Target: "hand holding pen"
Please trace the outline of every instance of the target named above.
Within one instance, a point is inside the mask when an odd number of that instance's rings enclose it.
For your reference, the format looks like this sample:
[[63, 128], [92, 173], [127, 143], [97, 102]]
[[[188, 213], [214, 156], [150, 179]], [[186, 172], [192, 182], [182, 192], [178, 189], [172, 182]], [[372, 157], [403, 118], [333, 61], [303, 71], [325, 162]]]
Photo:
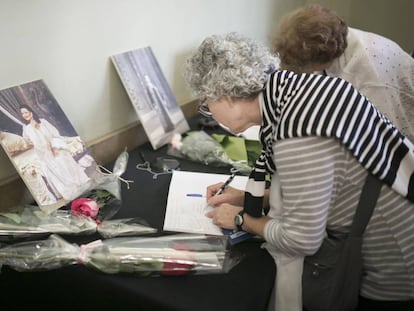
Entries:
[[[226, 188], [233, 180], [236, 175], [236, 172], [233, 172], [222, 185], [218, 188], [216, 192], [214, 192], [214, 188], [216, 188], [218, 184], [208, 187], [212, 189], [209, 189], [206, 191], [210, 192], [210, 196], [209, 194], [207, 197], [208, 200], [212, 198], [212, 197], [216, 197], [223, 193], [223, 192]], [[207, 209], [211, 208], [211, 205], [207, 203], [205, 207]], [[214, 203], [213, 205], [215, 205]], [[213, 193], [215, 194], [212, 194]]]

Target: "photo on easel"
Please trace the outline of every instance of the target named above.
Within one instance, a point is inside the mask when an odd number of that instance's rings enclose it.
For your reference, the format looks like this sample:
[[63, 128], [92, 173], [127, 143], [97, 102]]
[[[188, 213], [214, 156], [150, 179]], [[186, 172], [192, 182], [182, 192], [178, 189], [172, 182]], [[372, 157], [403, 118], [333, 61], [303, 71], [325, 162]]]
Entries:
[[151, 47], [145, 47], [111, 56], [112, 62], [128, 95], [130, 100], [136, 111], [140, 121], [153, 148], [157, 149], [170, 142], [175, 133], [181, 134], [189, 130], [189, 126], [180, 107], [177, 102], [173, 93], [167, 82], [157, 61], [152, 51]]
[[0, 90], [0, 143], [40, 208], [50, 211], [57, 209], [75, 198], [89, 188], [98, 169], [96, 162], [88, 152], [84, 144], [43, 80], [38, 80], [5, 89]]

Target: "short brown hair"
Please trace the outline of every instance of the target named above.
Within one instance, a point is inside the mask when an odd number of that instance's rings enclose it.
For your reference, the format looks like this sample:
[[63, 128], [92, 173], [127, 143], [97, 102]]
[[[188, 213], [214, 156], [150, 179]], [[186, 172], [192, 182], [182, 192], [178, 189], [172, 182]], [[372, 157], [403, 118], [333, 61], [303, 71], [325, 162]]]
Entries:
[[274, 39], [274, 49], [280, 59], [280, 63], [281, 69], [287, 69], [299, 72], [306, 71], [306, 67], [316, 64], [323, 64], [328, 63], [341, 55], [347, 47], [347, 38], [348, 28], [344, 20], [337, 15], [334, 11], [316, 4], [298, 9], [287, 15], [282, 18], [279, 25], [279, 29]]

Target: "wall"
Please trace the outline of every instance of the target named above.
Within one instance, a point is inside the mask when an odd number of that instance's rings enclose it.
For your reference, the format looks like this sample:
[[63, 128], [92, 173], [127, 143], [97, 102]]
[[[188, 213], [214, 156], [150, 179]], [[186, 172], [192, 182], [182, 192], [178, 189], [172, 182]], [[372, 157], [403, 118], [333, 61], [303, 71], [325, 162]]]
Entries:
[[[2, 40], [0, 51], [0, 89], [39, 79], [44, 79], [79, 134], [88, 144], [97, 141], [101, 141], [110, 135], [138, 122], [135, 112], [109, 59], [110, 55], [150, 45], [180, 105], [193, 99], [185, 88], [181, 74], [184, 61], [189, 52], [197, 46], [205, 36], [215, 33], [237, 31], [268, 43], [280, 17], [287, 12], [307, 3], [317, 2], [335, 9], [352, 26], [386, 35], [409, 51], [414, 47], [409, 27], [414, 4], [411, 0], [265, 0], [71, 0], [0, 0], [0, 36]], [[0, 147], [0, 185], [16, 178], [16, 172], [6, 155]]]
[[[40, 79], [45, 81], [82, 139], [88, 143], [126, 126], [137, 122], [136, 114], [109, 59], [110, 55], [150, 45], [180, 105], [192, 99], [185, 87], [181, 74], [184, 61], [189, 52], [197, 46], [205, 36], [215, 33], [237, 31], [267, 43], [269, 33], [274, 26], [273, 14], [278, 1], [270, 0], [72, 0], [32, 0], [28, 1], [0, 0], [0, 36], [2, 40], [0, 51], [0, 89]], [[2, 149], [0, 147], [0, 184], [16, 176], [14, 168]]]
[[362, 1], [358, 0], [351, 0], [350, 10], [351, 12], [349, 23], [354, 27], [369, 31], [373, 31], [389, 38], [398, 43], [402, 48], [408, 52], [411, 52], [414, 48], [414, 38], [411, 32], [412, 26], [412, 21], [414, 9], [414, 1], [410, 0], [366, 0]]
[[406, 52], [411, 52], [414, 48], [414, 42], [413, 37], [410, 31], [412, 24], [412, 14], [414, 11], [414, 1], [410, 0], [356, 0], [306, 0], [305, 3], [319, 3], [334, 10], [346, 20], [349, 26], [361, 29], [366, 31], [378, 33], [391, 39], [400, 45]]

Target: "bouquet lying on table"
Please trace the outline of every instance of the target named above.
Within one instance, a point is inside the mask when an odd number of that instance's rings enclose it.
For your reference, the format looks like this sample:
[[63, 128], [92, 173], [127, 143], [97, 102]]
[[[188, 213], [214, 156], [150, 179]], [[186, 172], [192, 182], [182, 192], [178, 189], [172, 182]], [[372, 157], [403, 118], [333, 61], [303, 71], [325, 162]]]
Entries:
[[6, 213], [0, 214], [0, 241], [5, 242], [9, 242], [23, 238], [36, 237], [42, 235], [53, 233], [57, 234], [76, 235], [80, 234], [87, 235], [97, 232], [104, 238], [109, 238], [119, 236], [148, 234], [157, 232], [157, 229], [150, 227], [144, 220], [137, 218], [110, 219], [101, 221], [97, 221], [91, 217], [81, 213], [70, 210], [57, 210], [49, 214], [45, 214], [42, 210], [32, 206], [23, 208], [19, 213]]
[[53, 234], [48, 239], [39, 241], [29, 241], [17, 243], [0, 248], [0, 266], [8, 266], [17, 271], [41, 271], [54, 269], [73, 264], [81, 264], [105, 273], [134, 273], [141, 276], [172, 276], [192, 274], [225, 273], [234, 267], [241, 259], [240, 255], [231, 254], [227, 247], [227, 241], [224, 237], [199, 235], [181, 234], [157, 237], [128, 237], [99, 240], [80, 246], [69, 243], [57, 235]]
[[17, 238], [37, 236], [43, 234], [49, 233], [62, 234], [90, 234], [98, 231], [104, 238], [116, 236], [157, 232], [156, 229], [150, 227], [142, 220], [137, 218], [110, 220], [119, 211], [122, 202], [121, 197], [120, 180], [123, 180], [120, 176], [125, 172], [129, 154], [125, 151], [118, 156], [114, 166], [113, 172], [105, 174], [98, 174], [92, 188], [77, 198], [73, 200], [66, 206], [60, 209], [52, 211], [46, 211], [37, 206], [23, 206], [13, 212], [4, 213], [0, 213], [0, 240], [5, 241], [10, 241]]
[[[173, 156], [186, 158], [193, 161], [202, 163], [206, 165], [219, 166], [231, 166], [236, 170], [242, 174], [247, 175], [249, 174], [252, 168], [249, 164], [245, 142], [241, 137], [232, 137], [234, 142], [240, 143], [233, 149], [235, 157], [230, 157], [228, 153], [218, 141], [204, 131], [190, 131], [184, 138], [179, 134], [174, 135], [168, 149], [168, 154]], [[234, 158], [240, 158], [237, 160]]]

